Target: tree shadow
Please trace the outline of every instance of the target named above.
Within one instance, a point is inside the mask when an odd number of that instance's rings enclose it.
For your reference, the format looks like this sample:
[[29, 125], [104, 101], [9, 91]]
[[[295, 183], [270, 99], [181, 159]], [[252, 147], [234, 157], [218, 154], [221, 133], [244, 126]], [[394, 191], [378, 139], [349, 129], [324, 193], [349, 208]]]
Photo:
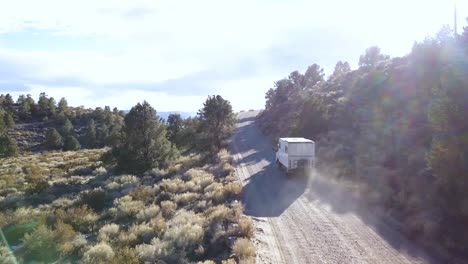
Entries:
[[232, 141], [233, 145], [232, 152], [235, 155], [239, 154], [236, 166], [241, 166], [248, 171], [249, 176], [245, 181], [245, 185], [243, 189], [242, 197], [245, 207], [247, 215], [258, 217], [275, 217], [280, 215], [299, 197], [304, 193], [307, 185], [307, 179], [294, 177], [290, 178], [286, 177], [285, 173], [278, 169], [275, 160], [275, 156], [271, 145], [256, 127], [254, 123], [255, 117], [239, 118], [237, 132]]

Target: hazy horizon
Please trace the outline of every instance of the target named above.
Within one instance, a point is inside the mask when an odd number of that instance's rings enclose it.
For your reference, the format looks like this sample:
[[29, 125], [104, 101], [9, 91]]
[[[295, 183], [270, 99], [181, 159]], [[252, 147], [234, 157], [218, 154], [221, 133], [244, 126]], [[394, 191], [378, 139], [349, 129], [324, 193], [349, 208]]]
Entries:
[[[41, 91], [58, 100], [65, 96], [70, 105], [92, 107], [107, 105], [121, 109], [129, 109], [138, 102], [147, 100], [159, 111], [175, 111], [194, 112], [201, 107], [208, 94], [219, 94], [231, 101], [235, 111], [263, 108], [265, 92], [278, 80], [294, 70], [304, 71], [309, 64], [318, 63], [329, 74], [338, 60], [348, 61], [355, 70], [360, 53], [372, 45], [378, 45], [386, 55], [399, 56], [407, 54], [415, 41], [421, 41], [427, 36], [434, 36], [445, 23], [453, 27], [454, 1], [398, 1], [387, 2], [361, 1], [329, 1], [318, 3], [306, 1], [292, 1], [283, 3], [238, 1], [230, 3], [216, 1], [178, 2], [146, 1], [84, 1], [77, 3], [54, 1], [31, 2], [17, 1], [4, 4], [0, 13], [0, 93], [9, 93], [16, 97], [20, 94], [31, 94], [36, 98]], [[466, 24], [468, 3], [457, 3], [459, 33]]]

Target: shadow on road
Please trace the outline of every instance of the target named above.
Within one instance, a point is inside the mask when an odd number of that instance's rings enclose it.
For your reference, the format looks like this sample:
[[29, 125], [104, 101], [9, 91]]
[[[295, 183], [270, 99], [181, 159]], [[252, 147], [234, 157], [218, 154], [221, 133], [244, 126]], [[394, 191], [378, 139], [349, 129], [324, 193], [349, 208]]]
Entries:
[[233, 154], [241, 154], [237, 165], [244, 165], [245, 170], [248, 170], [249, 178], [244, 180], [243, 199], [247, 215], [258, 217], [278, 217], [301, 196], [305, 197], [309, 202], [317, 202], [326, 205], [338, 214], [346, 214], [351, 213], [372, 229], [393, 248], [409, 255], [421, 257], [427, 263], [443, 263], [440, 257], [429, 256], [402, 235], [401, 225], [382, 214], [383, 210], [371, 209], [354, 195], [342, 184], [324, 177], [319, 177], [317, 173], [312, 176], [304, 178], [289, 178], [281, 171], [276, 166], [274, 153], [266, 137], [260, 133], [254, 123], [254, 117], [247, 117], [239, 119], [237, 132], [232, 141], [233, 146], [232, 150]]
[[237, 162], [244, 165], [250, 176], [246, 181], [243, 191], [243, 200], [247, 214], [251, 216], [260, 217], [273, 217], [281, 215], [294, 201], [304, 193], [307, 185], [307, 180], [299, 178], [287, 178], [284, 173], [277, 168], [275, 161], [275, 157], [270, 144], [262, 134], [258, 131], [253, 122], [254, 117], [249, 117], [239, 120], [239, 126], [236, 135], [233, 140], [233, 154], [242, 154], [242, 157]]

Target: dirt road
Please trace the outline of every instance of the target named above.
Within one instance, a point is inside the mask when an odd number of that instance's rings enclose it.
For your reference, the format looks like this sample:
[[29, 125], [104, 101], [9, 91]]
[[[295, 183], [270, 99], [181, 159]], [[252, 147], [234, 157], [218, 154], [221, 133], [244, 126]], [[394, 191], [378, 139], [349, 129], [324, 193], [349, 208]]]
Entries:
[[243, 198], [247, 214], [253, 218], [256, 226], [257, 263], [404, 263], [435, 263], [434, 259], [431, 259], [388, 224], [378, 220], [372, 212], [365, 211], [343, 188], [319, 175], [312, 175], [306, 178], [286, 178], [284, 174], [276, 168], [274, 153], [268, 140], [259, 132], [254, 124], [255, 112], [239, 113], [238, 127], [232, 142], [232, 149], [236, 162], [236, 170], [244, 186]]

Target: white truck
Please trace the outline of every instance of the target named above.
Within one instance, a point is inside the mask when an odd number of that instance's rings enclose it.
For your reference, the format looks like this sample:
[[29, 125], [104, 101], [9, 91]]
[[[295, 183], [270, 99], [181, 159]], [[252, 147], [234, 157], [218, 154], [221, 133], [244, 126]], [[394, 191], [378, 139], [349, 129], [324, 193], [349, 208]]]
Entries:
[[298, 171], [305, 171], [310, 170], [315, 167], [315, 144], [312, 140], [304, 138], [279, 138], [277, 147], [273, 149], [276, 151], [276, 161], [278, 166], [286, 171], [287, 175], [291, 174]]

